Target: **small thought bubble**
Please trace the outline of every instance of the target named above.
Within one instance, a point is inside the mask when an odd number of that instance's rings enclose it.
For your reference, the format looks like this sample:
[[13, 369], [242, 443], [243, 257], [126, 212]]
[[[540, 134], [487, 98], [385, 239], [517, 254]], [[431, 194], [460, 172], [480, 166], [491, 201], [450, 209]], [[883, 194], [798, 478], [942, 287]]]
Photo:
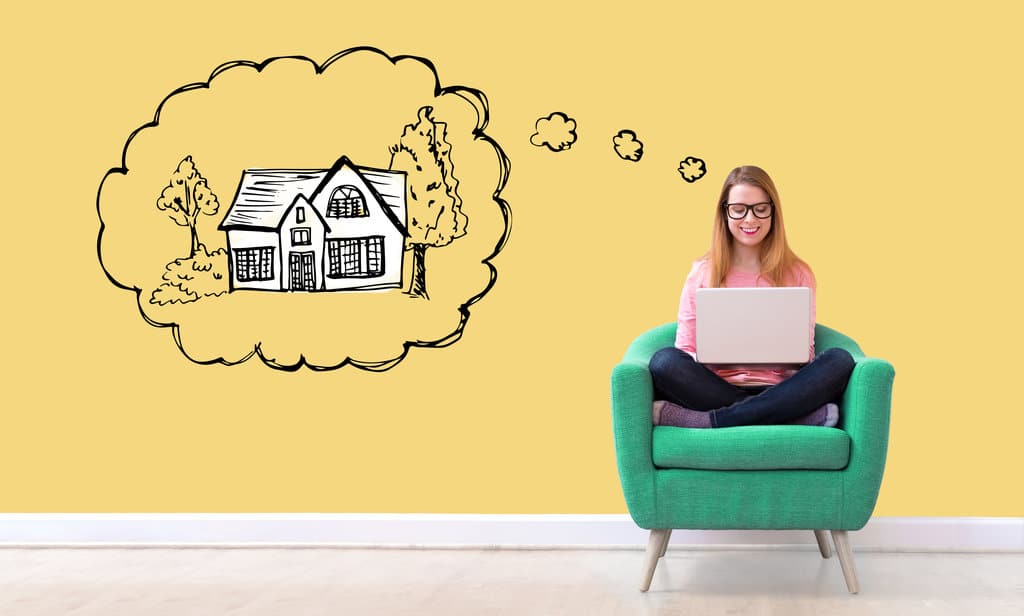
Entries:
[[706, 166], [705, 161], [697, 157], [689, 156], [680, 162], [678, 170], [684, 180], [689, 183], [695, 182], [703, 177], [706, 173]]
[[636, 133], [631, 130], [620, 130], [613, 139], [614, 148], [617, 155], [624, 160], [635, 161], [639, 161], [643, 154], [643, 143], [637, 139]]
[[536, 132], [532, 135], [530, 140], [532, 144], [538, 147], [548, 147], [551, 151], [558, 152], [570, 149], [577, 139], [576, 129], [577, 125], [575, 120], [570, 118], [562, 112], [553, 112], [546, 117], [538, 119], [535, 124]]

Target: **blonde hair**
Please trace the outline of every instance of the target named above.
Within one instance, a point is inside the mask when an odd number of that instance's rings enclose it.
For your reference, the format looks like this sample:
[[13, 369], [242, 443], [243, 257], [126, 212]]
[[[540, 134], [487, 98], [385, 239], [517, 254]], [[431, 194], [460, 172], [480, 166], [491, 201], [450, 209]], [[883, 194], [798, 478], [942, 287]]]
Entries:
[[731, 188], [738, 184], [757, 186], [766, 192], [773, 206], [771, 229], [760, 244], [761, 275], [773, 286], [786, 286], [787, 282], [791, 282], [798, 265], [808, 266], [790, 248], [786, 238], [781, 205], [778, 192], [770, 176], [761, 168], [754, 166], [741, 166], [732, 170], [725, 180], [716, 208], [712, 238], [711, 249], [705, 257], [709, 259], [710, 270], [709, 287], [722, 287], [732, 264], [733, 248], [733, 238], [729, 230], [725, 208]]

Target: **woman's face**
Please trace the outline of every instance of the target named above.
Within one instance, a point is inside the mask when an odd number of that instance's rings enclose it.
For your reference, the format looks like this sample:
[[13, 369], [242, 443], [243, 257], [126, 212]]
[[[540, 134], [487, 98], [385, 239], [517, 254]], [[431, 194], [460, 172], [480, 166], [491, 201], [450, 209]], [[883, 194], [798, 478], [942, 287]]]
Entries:
[[[728, 228], [735, 242], [747, 246], [753, 247], [758, 245], [767, 235], [771, 228], [772, 216], [765, 218], [756, 217], [752, 208], [747, 208], [743, 218], [735, 219], [728, 216], [728, 210], [726, 211]], [[770, 198], [764, 190], [757, 186], [746, 184], [737, 184], [730, 189], [727, 203], [731, 205], [741, 204], [749, 206], [770, 203]], [[770, 211], [774, 214], [773, 207]]]

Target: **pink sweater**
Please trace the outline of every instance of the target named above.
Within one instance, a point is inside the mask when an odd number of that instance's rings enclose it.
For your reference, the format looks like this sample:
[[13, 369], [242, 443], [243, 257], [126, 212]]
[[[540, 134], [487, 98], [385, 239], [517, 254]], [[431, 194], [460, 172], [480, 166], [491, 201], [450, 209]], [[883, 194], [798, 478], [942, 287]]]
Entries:
[[[675, 347], [695, 357], [696, 326], [695, 302], [697, 289], [709, 287], [710, 269], [710, 262], [706, 259], [695, 261], [682, 290], [678, 318], [678, 323]], [[795, 369], [742, 368], [734, 369], [713, 369], [713, 371], [727, 381], [736, 385], [775, 385], [795, 373]], [[812, 272], [807, 266], [798, 266], [790, 286], [803, 286], [811, 288], [811, 342], [809, 352], [809, 360], [814, 358], [814, 324], [816, 320], [816, 303], [815, 299], [816, 283]], [[758, 274], [738, 271], [734, 269], [729, 272], [724, 282], [724, 287], [766, 287], [772, 285]]]

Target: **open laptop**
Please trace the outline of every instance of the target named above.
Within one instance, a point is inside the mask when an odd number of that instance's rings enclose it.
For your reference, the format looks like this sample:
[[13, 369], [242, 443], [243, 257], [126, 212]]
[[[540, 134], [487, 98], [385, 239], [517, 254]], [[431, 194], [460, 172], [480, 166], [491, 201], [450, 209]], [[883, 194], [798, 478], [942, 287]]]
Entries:
[[698, 288], [696, 295], [696, 350], [698, 362], [715, 365], [765, 365], [780, 366], [801, 365], [808, 362], [811, 330], [811, 290], [806, 287], [758, 287], [754, 288]]

